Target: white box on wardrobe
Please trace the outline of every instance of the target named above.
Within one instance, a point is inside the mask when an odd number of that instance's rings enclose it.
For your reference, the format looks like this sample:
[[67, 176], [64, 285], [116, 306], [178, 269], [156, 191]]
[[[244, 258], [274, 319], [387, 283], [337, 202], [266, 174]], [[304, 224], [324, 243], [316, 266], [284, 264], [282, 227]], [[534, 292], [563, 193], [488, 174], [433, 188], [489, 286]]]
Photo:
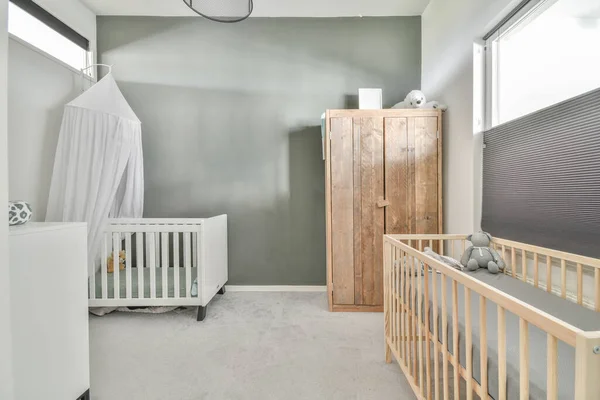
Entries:
[[382, 89], [374, 88], [359, 88], [359, 109], [382, 109]]

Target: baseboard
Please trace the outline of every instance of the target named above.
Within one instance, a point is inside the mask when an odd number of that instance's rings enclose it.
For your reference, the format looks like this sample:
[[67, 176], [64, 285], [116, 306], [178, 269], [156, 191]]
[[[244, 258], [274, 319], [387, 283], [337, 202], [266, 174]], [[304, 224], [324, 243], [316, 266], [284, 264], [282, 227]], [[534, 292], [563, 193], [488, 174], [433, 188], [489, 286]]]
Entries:
[[230, 292], [326, 292], [327, 288], [325, 285], [321, 286], [307, 286], [285, 285], [261, 285], [257, 286], [249, 285], [226, 285], [226, 290]]

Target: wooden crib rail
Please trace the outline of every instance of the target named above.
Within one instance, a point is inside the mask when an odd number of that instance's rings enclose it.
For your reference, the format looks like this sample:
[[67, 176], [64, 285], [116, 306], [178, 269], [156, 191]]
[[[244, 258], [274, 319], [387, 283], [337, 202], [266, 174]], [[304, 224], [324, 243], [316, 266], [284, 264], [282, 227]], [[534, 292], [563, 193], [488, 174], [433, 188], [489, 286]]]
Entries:
[[[507, 374], [506, 311], [519, 317], [520, 399], [529, 399], [529, 329], [532, 324], [547, 334], [547, 399], [558, 399], [558, 340], [576, 348], [577, 384], [574, 400], [593, 400], [600, 389], [597, 377], [600, 371], [600, 348], [600, 332], [585, 332], [466, 274], [441, 263], [417, 250], [436, 241], [450, 241], [454, 243], [464, 243], [467, 235], [391, 235], [384, 238], [384, 308], [386, 347], [386, 361], [391, 362], [394, 355], [418, 399], [437, 399], [461, 398], [472, 399], [476, 393], [480, 398], [488, 399], [488, 351], [486, 317], [486, 304], [490, 301], [497, 306], [498, 348], [498, 387], [500, 400], [507, 398], [506, 386]], [[479, 333], [480, 383], [473, 378], [473, 332], [472, 322], [478, 318], [480, 328]], [[465, 352], [464, 367], [459, 361], [457, 350], [463, 339], [459, 339], [459, 313], [464, 319]], [[478, 317], [471, 314], [471, 298], [474, 293], [480, 296]], [[463, 288], [464, 306], [459, 307], [459, 285]], [[448, 278], [451, 284], [451, 301], [446, 305]], [[441, 331], [438, 325], [438, 303], [441, 308]], [[452, 337], [448, 337], [448, 326], [452, 326]], [[438, 286], [441, 282], [441, 300], [438, 296]]]
[[[450, 267], [395, 239], [386, 236], [384, 242], [399, 248], [407, 256], [420, 260], [430, 267], [458, 283], [482, 296], [518, 316], [535, 325], [539, 328], [551, 334], [570, 345], [575, 347], [576, 336], [581, 330], [542, 311], [531, 307], [530, 305], [472, 277], [469, 275]], [[390, 251], [389, 246], [387, 251]]]
[[507, 263], [506, 274], [552, 293], [563, 298], [600, 312], [600, 259], [593, 258], [570, 253], [517, 242], [498, 238], [494, 238], [491, 245], [500, 253]]

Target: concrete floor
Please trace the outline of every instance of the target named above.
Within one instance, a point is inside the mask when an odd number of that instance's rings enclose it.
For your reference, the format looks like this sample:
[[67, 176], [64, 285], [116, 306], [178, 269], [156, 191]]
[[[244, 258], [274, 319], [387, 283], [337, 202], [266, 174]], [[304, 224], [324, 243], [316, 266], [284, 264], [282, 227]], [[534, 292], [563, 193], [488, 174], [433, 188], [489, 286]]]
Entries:
[[93, 400], [166, 400], [303, 399], [378, 400], [415, 398], [397, 363], [385, 364], [383, 336], [383, 319], [381, 313], [328, 313], [325, 293], [269, 293], [229, 292], [222, 296], [216, 296], [209, 306], [206, 321], [195, 322], [195, 309], [183, 310], [158, 315], [123, 313], [115, 313], [102, 317], [90, 316], [91, 356], [91, 391]]

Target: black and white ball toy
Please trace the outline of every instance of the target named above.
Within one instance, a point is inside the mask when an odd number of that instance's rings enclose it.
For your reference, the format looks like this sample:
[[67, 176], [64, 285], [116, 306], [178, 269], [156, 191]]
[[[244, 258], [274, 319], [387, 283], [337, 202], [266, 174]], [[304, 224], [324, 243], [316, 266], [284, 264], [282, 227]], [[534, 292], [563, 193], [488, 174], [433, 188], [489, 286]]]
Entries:
[[11, 226], [24, 224], [29, 221], [32, 217], [32, 211], [31, 207], [27, 202], [23, 201], [11, 201], [8, 206], [9, 218], [9, 225]]

